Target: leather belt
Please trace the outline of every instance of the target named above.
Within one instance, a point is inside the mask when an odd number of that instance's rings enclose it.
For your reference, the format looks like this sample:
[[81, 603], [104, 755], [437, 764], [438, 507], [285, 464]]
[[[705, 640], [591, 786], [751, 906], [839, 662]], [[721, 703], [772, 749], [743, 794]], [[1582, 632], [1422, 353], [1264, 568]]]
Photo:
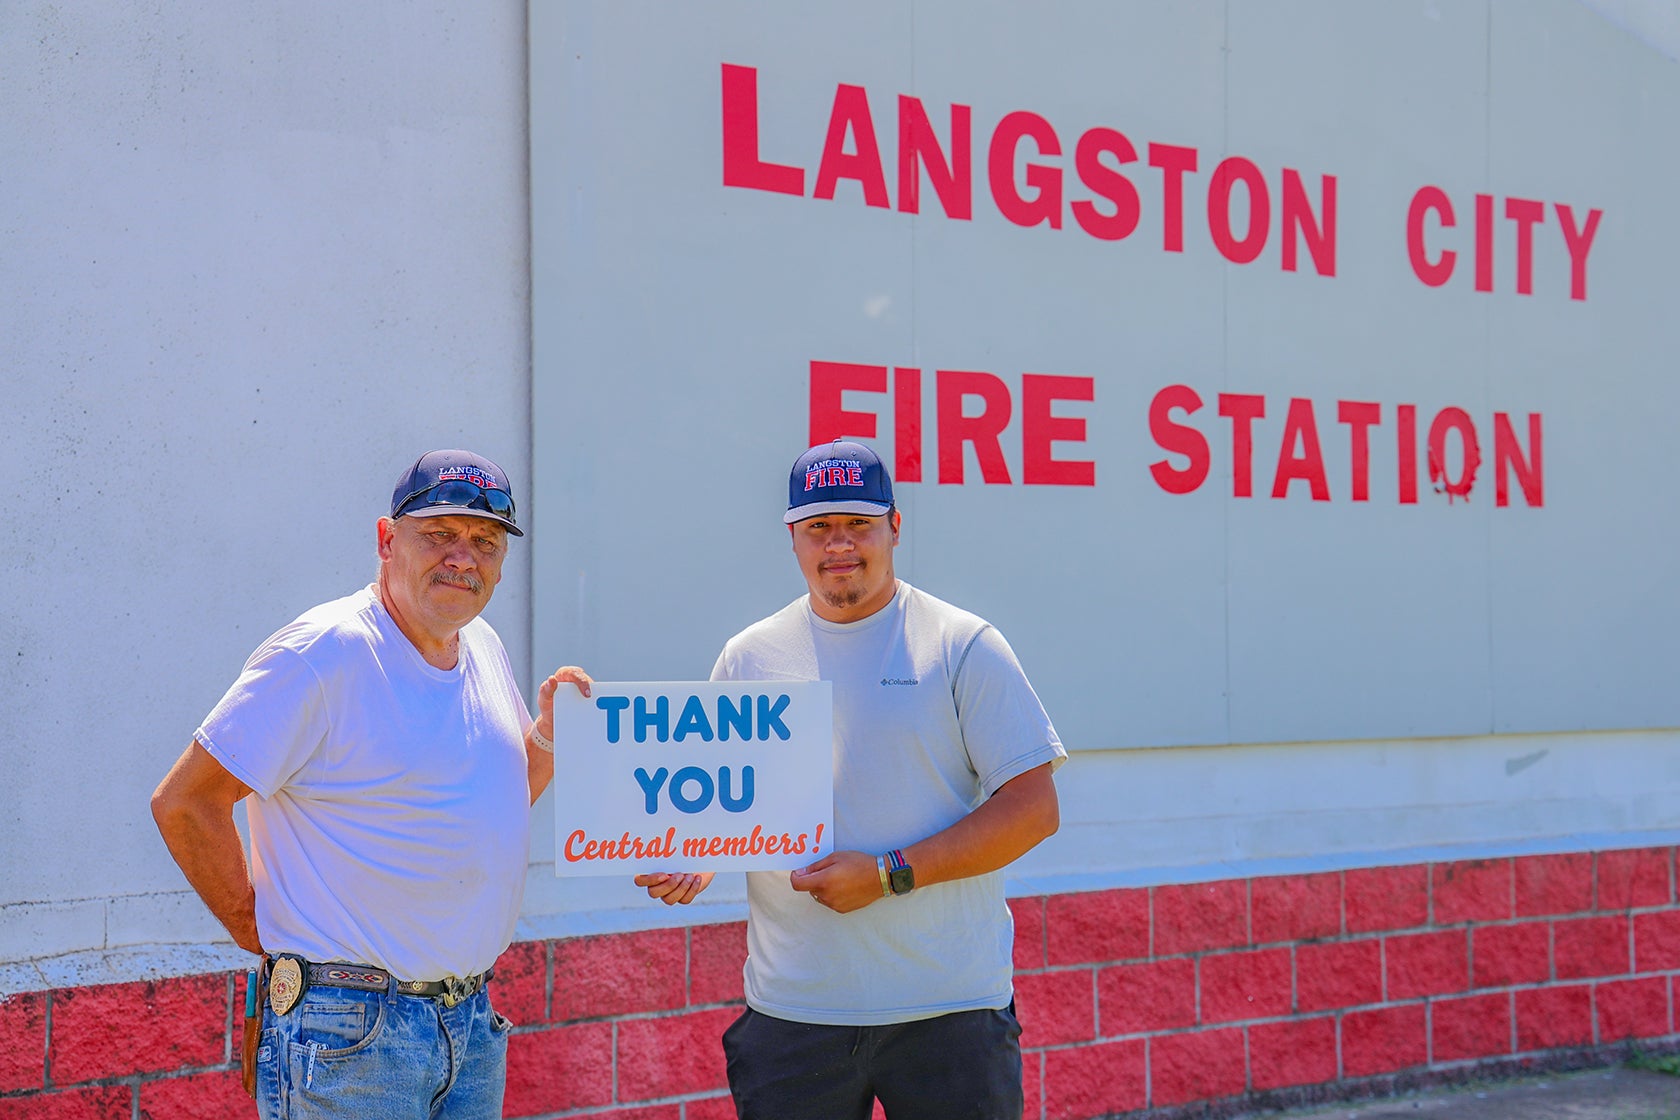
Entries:
[[[374, 966], [337, 963], [311, 964], [306, 967], [307, 987], [326, 986], [368, 991], [386, 991], [392, 986], [392, 976], [388, 971]], [[493, 975], [493, 968], [466, 978], [451, 977], [435, 981], [396, 980], [394, 989], [401, 994], [439, 999], [446, 1007], [453, 1007], [476, 993]]]

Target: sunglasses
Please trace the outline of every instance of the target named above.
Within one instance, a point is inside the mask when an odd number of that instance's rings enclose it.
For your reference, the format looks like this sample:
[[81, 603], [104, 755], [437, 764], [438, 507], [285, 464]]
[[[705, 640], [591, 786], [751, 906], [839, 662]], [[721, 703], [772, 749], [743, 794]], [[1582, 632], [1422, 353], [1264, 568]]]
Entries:
[[396, 518], [420, 506], [447, 506], [483, 510], [511, 521], [515, 521], [515, 506], [511, 495], [500, 489], [485, 488], [463, 480], [451, 480], [411, 494], [401, 502], [391, 516]]

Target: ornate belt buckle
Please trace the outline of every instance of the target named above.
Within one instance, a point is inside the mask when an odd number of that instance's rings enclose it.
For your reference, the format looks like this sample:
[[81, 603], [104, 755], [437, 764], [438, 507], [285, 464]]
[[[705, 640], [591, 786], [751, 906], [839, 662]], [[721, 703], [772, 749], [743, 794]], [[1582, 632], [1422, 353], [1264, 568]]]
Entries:
[[471, 981], [451, 976], [444, 978], [441, 982], [443, 989], [439, 996], [440, 1002], [446, 1007], [454, 1007], [472, 994], [473, 988]]
[[300, 957], [283, 955], [275, 958], [269, 974], [269, 1001], [277, 1015], [284, 1015], [298, 1002], [308, 985]]

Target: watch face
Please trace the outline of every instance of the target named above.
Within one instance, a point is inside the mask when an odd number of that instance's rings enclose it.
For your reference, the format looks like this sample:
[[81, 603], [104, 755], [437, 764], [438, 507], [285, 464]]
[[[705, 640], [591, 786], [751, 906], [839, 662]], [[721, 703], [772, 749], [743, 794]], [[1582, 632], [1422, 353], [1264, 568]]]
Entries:
[[890, 871], [889, 877], [892, 893], [897, 894], [907, 893], [914, 888], [913, 870], [909, 865]]

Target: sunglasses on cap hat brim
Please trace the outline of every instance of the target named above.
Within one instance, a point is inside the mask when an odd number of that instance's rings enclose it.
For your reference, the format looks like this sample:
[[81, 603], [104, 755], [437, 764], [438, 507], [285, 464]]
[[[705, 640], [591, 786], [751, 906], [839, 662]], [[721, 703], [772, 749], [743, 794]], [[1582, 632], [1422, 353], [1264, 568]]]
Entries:
[[453, 509], [469, 514], [478, 511], [488, 514], [505, 525], [514, 534], [523, 535], [515, 523], [516, 509], [511, 495], [500, 489], [482, 487], [464, 480], [450, 480], [414, 493], [403, 500], [392, 513], [393, 519], [408, 515], [441, 515]]

